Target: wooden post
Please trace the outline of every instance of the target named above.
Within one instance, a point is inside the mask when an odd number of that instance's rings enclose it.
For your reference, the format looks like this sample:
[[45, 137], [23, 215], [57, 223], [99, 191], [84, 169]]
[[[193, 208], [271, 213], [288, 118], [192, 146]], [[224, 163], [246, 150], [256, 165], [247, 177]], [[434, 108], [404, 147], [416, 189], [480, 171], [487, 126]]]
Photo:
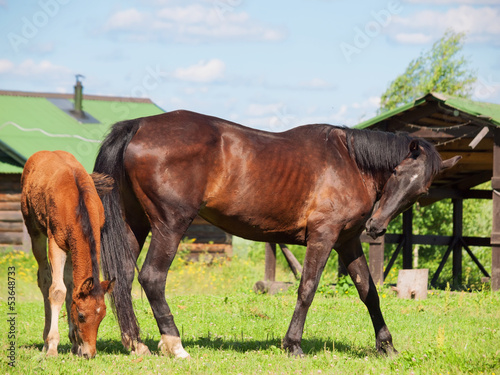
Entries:
[[403, 269], [412, 269], [413, 263], [413, 251], [412, 253], [413, 241], [412, 225], [413, 215], [413, 207], [411, 207], [403, 213], [403, 236], [405, 240], [403, 246]]
[[369, 269], [373, 280], [376, 285], [378, 284], [382, 285], [384, 281], [384, 254], [385, 240], [385, 236], [382, 236], [375, 239], [370, 239], [369, 246]]
[[[462, 242], [458, 240], [453, 247], [453, 285], [456, 287], [460, 286], [462, 281]], [[459, 239], [462, 237], [463, 231], [463, 200], [457, 198], [452, 200], [453, 204], [453, 237]]]
[[265, 281], [275, 281], [276, 265], [276, 244], [274, 243], [266, 243], [265, 246]]
[[492, 256], [492, 263], [491, 282], [492, 290], [496, 291], [500, 289], [500, 129], [495, 127], [494, 131], [493, 164], [493, 176], [491, 181], [493, 192], [493, 207], [492, 230], [491, 236]]

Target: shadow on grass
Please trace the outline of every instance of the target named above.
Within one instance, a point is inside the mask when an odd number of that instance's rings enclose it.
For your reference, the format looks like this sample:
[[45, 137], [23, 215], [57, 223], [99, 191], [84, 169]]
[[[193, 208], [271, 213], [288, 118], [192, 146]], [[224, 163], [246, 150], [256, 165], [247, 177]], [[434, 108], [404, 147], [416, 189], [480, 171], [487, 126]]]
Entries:
[[[198, 347], [207, 349], [227, 351], [245, 352], [258, 351], [270, 351], [277, 352], [281, 351], [281, 339], [277, 338], [273, 338], [264, 340], [246, 340], [215, 338], [207, 336], [194, 339], [182, 339], [184, 347], [189, 353], [191, 347]], [[313, 339], [302, 339], [302, 349], [306, 355], [313, 355], [325, 352], [341, 353], [353, 358], [364, 358], [367, 356], [376, 356], [377, 353], [374, 347], [360, 347], [345, 341], [338, 341]], [[110, 355], [115, 355], [119, 354], [128, 355], [129, 351], [124, 348], [120, 340], [100, 340], [99, 338], [96, 345], [98, 353]], [[158, 352], [158, 339], [147, 338], [144, 342], [153, 354]], [[71, 354], [71, 344], [67, 343], [58, 345], [58, 354]], [[26, 348], [36, 348], [41, 352], [43, 348], [43, 343], [22, 346]]]

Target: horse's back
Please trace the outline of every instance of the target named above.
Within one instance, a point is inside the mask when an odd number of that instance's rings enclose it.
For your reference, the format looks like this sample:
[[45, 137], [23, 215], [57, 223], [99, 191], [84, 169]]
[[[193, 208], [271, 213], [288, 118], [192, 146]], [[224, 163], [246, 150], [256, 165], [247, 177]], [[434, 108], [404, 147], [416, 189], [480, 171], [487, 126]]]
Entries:
[[86, 197], [85, 204], [91, 206], [89, 211], [98, 210], [100, 225], [102, 225], [104, 218], [103, 209], [96, 191], [91, 177], [73, 155], [64, 151], [41, 151], [32, 155], [25, 164], [21, 180], [22, 188], [22, 195], [21, 204], [24, 217], [37, 225], [46, 235], [49, 228], [51, 232], [59, 232], [61, 238], [59, 242], [63, 243], [66, 239], [66, 229], [75, 226], [77, 210], [80, 203], [80, 195], [83, 191], [90, 199]]
[[276, 237], [276, 233], [284, 233], [280, 240], [304, 242], [308, 217], [311, 211], [320, 204], [319, 200], [332, 194], [335, 202], [336, 192], [349, 188], [347, 175], [358, 173], [347, 152], [343, 130], [337, 127], [322, 124], [301, 126], [281, 133], [275, 133], [253, 129], [222, 119], [186, 111], [177, 111], [141, 119], [141, 125], [125, 151], [124, 164], [136, 195], [144, 206], [148, 206], [150, 211], [156, 211], [153, 201], [172, 210], [182, 207], [184, 211], [195, 212], [210, 222], [232, 233], [249, 238], [257, 233], [253, 238], [266, 239]]

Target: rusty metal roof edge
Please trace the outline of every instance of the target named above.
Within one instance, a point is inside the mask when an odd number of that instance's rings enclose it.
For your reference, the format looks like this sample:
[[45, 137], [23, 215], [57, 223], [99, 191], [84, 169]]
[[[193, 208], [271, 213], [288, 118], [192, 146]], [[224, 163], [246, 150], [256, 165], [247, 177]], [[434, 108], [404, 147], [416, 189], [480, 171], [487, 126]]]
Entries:
[[[73, 99], [75, 94], [69, 93], [58, 93], [36, 92], [19, 91], [9, 90], [0, 90], [0, 96], [10, 96], [33, 97], [50, 98], [69, 99]], [[151, 99], [147, 98], [127, 97], [110, 96], [98, 95], [94, 95], [84, 94], [83, 97], [85, 100], [108, 101], [124, 102], [141, 103], [149, 103], [154, 104]]]

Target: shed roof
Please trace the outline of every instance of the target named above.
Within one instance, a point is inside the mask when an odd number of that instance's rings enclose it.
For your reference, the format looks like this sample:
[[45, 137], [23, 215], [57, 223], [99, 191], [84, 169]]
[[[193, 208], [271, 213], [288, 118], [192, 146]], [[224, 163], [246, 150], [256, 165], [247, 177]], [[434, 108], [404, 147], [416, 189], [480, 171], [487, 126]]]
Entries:
[[442, 158], [446, 159], [456, 155], [461, 155], [462, 159], [455, 167], [439, 176], [434, 182], [432, 188], [436, 191], [446, 191], [448, 196], [454, 192], [458, 195], [471, 188], [491, 179], [493, 171], [493, 160], [494, 130], [500, 126], [500, 104], [480, 102], [438, 93], [429, 93], [421, 98], [395, 109], [381, 114], [356, 126], [358, 128], [368, 128], [394, 132], [407, 132], [413, 136], [422, 137], [434, 143]]
[[92, 95], [83, 95], [83, 109], [90, 121], [78, 119], [65, 109], [73, 106], [73, 95], [68, 94], [34, 93], [11, 91], [0, 91], [0, 173], [21, 173], [25, 161], [34, 153], [41, 150], [64, 150], [74, 154], [87, 170], [91, 171], [102, 139], [113, 124], [118, 121], [163, 113], [164, 111], [148, 99], [98, 96]]

